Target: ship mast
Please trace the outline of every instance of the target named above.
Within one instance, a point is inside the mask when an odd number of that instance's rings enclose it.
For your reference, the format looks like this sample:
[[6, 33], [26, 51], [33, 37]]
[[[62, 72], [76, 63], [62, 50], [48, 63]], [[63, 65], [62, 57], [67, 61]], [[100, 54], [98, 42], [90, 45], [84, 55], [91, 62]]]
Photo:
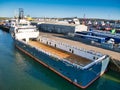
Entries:
[[86, 20], [85, 13], [83, 17], [84, 19], [84, 26], [86, 24]]
[[24, 19], [24, 12], [23, 8], [19, 8], [19, 15], [18, 20], [23, 19]]

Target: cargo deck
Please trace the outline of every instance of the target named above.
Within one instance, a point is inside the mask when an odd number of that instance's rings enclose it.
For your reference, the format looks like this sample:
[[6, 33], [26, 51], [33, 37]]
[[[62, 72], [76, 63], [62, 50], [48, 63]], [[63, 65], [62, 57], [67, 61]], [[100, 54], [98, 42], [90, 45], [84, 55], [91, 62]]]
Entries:
[[87, 59], [76, 55], [62, 50], [49, 46], [45, 44], [41, 43], [37, 41], [31, 41], [30, 39], [29, 44], [33, 46], [41, 49], [56, 56], [60, 58], [61, 60], [64, 59], [68, 60], [73, 63], [75, 63], [79, 65], [83, 65], [84, 66], [92, 62], [92, 60]]
[[50, 33], [40, 32], [40, 36], [49, 38], [54, 40], [59, 41], [61, 42], [62, 40], [62, 42], [70, 44], [72, 46], [80, 48], [83, 48], [87, 50], [91, 50], [96, 52], [100, 52], [100, 53], [108, 55], [113, 59], [120, 61], [120, 53], [118, 52], [113, 51], [101, 48], [89, 45], [88, 45], [84, 43], [72, 40], [71, 40], [64, 38], [64, 35], [60, 34], [56, 34]]

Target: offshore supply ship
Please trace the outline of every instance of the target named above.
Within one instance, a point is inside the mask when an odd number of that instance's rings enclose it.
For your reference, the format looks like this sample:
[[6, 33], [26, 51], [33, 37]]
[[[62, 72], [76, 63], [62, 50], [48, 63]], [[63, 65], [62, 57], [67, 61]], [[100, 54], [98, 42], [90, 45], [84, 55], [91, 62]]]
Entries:
[[29, 22], [23, 19], [24, 20], [20, 19], [15, 25], [16, 26], [11, 27], [10, 31], [15, 43], [15, 46], [20, 50], [31, 57], [36, 61], [48, 68], [68, 81], [73, 84], [81, 88], [85, 88], [89, 86], [91, 84], [100, 76], [104, 73], [106, 69], [109, 62], [109, 56], [107, 55], [103, 55], [103, 54], [92, 51], [88, 51], [82, 48], [75, 46], [74, 45], [70, 40], [63, 40], [59, 38], [55, 38], [54, 36], [48, 34], [48, 35], [45, 34], [41, 32], [41, 33], [33, 26], [31, 26]]
[[14, 39], [15, 43], [15, 46], [22, 51], [27, 54], [34, 59], [48, 68], [75, 85], [82, 88], [86, 88], [88, 86], [94, 81], [101, 75], [105, 72], [106, 69], [109, 62], [109, 57], [106, 55], [92, 51], [88, 51], [82, 48], [78, 48], [66, 41], [62, 41], [53, 37], [44, 35], [39, 35], [39, 33], [34, 26], [30, 26], [29, 23], [23, 20], [21, 20], [16, 27], [11, 27], [11, 34]]

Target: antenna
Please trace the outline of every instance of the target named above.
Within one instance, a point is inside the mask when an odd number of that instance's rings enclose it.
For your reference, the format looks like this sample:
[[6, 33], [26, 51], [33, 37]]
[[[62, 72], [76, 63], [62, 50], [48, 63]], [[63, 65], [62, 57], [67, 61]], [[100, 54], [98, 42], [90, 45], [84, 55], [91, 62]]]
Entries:
[[83, 17], [84, 19], [84, 24], [86, 24], [86, 21], [85, 12]]
[[23, 8], [19, 8], [19, 19], [23, 19], [24, 17], [24, 12]]

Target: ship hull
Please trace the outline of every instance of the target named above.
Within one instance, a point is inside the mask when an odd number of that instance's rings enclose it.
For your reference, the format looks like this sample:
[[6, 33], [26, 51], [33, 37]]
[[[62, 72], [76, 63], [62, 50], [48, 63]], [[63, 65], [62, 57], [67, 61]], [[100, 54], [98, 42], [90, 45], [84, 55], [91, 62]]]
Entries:
[[0, 29], [2, 29], [4, 31], [9, 32], [9, 27], [6, 27], [2, 25], [0, 25]]
[[31, 46], [28, 44], [24, 42], [18, 41], [20, 40], [15, 40], [15, 46], [23, 52], [31, 57], [36, 61], [48, 68], [57, 74], [76, 86], [81, 88], [85, 88], [89, 86], [91, 84], [104, 73], [106, 69], [109, 62], [109, 57], [103, 58], [105, 59], [97, 63], [86, 69], [81, 69], [64, 62], [63, 60], [60, 60], [47, 54], [32, 46]]

